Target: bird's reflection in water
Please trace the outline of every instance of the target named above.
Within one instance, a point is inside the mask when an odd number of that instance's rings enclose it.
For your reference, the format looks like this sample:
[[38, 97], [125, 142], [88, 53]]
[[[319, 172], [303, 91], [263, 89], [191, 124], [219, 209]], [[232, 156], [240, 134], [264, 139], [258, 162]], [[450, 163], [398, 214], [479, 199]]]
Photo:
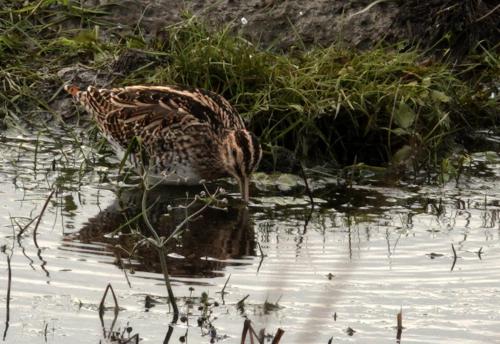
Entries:
[[[248, 215], [248, 210], [244, 207], [223, 209], [207, 207], [196, 217], [187, 222], [181, 234], [167, 244], [169, 274], [173, 276], [186, 277], [213, 277], [222, 275], [221, 270], [229, 264], [234, 265], [246, 264], [244, 260], [227, 262], [224, 260], [241, 258], [254, 255], [255, 247], [254, 229]], [[89, 220], [80, 231], [65, 238], [67, 248], [85, 244], [106, 243], [108, 248], [116, 257], [116, 264], [133, 271], [162, 272], [157, 251], [152, 246], [138, 245], [130, 260], [126, 252], [132, 252], [140, 239], [140, 235], [131, 235], [134, 230], [146, 236], [151, 236], [141, 217], [125, 226], [115, 235], [109, 235], [114, 231], [142, 213], [142, 190], [122, 190], [113, 204]], [[178, 189], [170, 187], [156, 189], [148, 193], [148, 217], [159, 236], [168, 237], [180, 223], [203, 206], [200, 202], [188, 208], [182, 206], [191, 202], [186, 197], [186, 188]]]

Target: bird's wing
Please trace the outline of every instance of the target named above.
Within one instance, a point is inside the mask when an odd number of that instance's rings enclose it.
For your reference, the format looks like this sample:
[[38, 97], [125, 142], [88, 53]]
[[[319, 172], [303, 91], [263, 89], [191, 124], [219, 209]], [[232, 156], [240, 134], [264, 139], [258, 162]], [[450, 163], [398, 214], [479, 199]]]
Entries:
[[[189, 115], [196, 119], [199, 123], [209, 124], [212, 130], [244, 128], [244, 124], [241, 118], [227, 100], [220, 96], [212, 92], [199, 89], [188, 89], [169, 86], [130, 86], [124, 88], [109, 90], [110, 100], [113, 105], [128, 110], [124, 111], [129, 117], [133, 117], [134, 111], [143, 112], [144, 109], [154, 109], [157, 116], [163, 112], [165, 117], [170, 117], [175, 114], [174, 118], [167, 118], [171, 120], [177, 120], [182, 119], [183, 115]], [[144, 124], [148, 125], [152, 121], [157, 120], [156, 115]]]
[[226, 129], [239, 129], [244, 128], [244, 122], [230, 103], [221, 96], [209, 91], [200, 89], [189, 89], [172, 86], [129, 86], [129, 87], [110, 89], [100, 89], [89, 87], [84, 96], [79, 99], [86, 107], [94, 113], [97, 121], [106, 135], [114, 139], [123, 145], [128, 143], [132, 137], [137, 136], [147, 140], [149, 135], [158, 136], [159, 132], [163, 135], [170, 130], [176, 130], [185, 131], [187, 127], [200, 126], [207, 127], [217, 135], [222, 135]]

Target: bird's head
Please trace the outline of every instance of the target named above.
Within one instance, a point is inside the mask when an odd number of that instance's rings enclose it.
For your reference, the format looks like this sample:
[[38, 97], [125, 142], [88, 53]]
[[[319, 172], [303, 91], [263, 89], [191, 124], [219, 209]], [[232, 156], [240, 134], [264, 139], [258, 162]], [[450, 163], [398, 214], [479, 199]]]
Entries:
[[249, 199], [249, 183], [252, 172], [257, 168], [262, 155], [262, 151], [257, 137], [252, 133], [245, 129], [238, 129], [229, 132], [223, 142], [223, 147], [221, 151], [221, 161], [226, 171], [238, 181], [242, 198], [247, 203]]

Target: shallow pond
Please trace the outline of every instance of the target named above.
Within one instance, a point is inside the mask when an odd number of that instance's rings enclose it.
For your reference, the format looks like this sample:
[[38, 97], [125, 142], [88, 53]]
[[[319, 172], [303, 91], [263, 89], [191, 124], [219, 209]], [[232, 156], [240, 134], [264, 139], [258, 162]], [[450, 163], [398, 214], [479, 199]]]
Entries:
[[[360, 183], [347, 187], [342, 179], [328, 176], [314, 180], [316, 207], [311, 211], [308, 198], [294, 187], [302, 182], [288, 175], [277, 181], [262, 175], [258, 176], [249, 210], [233, 204], [229, 210], [209, 208], [188, 223], [187, 229], [169, 249], [168, 266], [182, 317], [173, 327], [168, 327], [172, 317], [156, 251], [150, 247], [136, 245], [137, 240], [128, 230], [144, 231], [140, 222], [132, 221], [141, 211], [141, 190], [118, 180], [118, 161], [109, 153], [98, 153], [90, 147], [86, 133], [68, 135], [65, 131], [53, 131], [35, 137], [13, 132], [4, 133], [0, 141], [0, 247], [0, 311], [1, 335], [6, 343], [123, 343], [130, 337], [145, 343], [239, 343], [245, 318], [250, 319], [257, 332], [263, 327], [270, 336], [280, 328], [286, 331], [280, 343], [338, 343], [396, 343], [396, 316], [402, 308], [403, 322], [401, 343], [500, 343], [500, 156], [495, 152], [474, 153], [471, 165], [459, 181], [441, 186], [386, 185], [366, 177]], [[158, 231], [166, 235], [193, 210], [181, 208], [199, 189], [161, 188], [152, 191], [149, 215]], [[108, 283], [112, 285], [120, 308], [115, 319], [112, 297], [108, 295], [103, 318], [99, 318], [99, 304]], [[234, 185], [225, 184], [231, 198]], [[134, 257], [129, 259], [127, 253], [134, 249]], [[52, 189], [58, 190], [46, 202]]]

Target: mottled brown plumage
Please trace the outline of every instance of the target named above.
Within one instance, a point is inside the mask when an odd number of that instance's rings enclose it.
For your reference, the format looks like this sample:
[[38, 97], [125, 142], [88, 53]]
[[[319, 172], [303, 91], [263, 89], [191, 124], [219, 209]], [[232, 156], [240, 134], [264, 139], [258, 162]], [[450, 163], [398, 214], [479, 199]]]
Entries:
[[228, 101], [221, 96], [207, 90], [184, 88], [173, 86], [134, 86], [110, 89], [98, 89], [90, 85], [85, 92], [74, 86], [66, 86], [65, 90], [69, 93], [92, 114], [102, 133], [112, 144], [118, 155], [123, 155], [135, 138], [139, 139], [141, 150], [134, 150], [131, 156], [133, 162], [137, 165], [140, 158], [146, 164], [151, 174], [166, 183], [187, 184], [198, 183], [203, 180], [213, 180], [221, 177], [232, 176], [238, 180], [243, 199], [248, 202], [248, 184], [251, 173], [256, 169], [261, 157], [261, 149], [256, 137], [245, 128], [244, 122]]

